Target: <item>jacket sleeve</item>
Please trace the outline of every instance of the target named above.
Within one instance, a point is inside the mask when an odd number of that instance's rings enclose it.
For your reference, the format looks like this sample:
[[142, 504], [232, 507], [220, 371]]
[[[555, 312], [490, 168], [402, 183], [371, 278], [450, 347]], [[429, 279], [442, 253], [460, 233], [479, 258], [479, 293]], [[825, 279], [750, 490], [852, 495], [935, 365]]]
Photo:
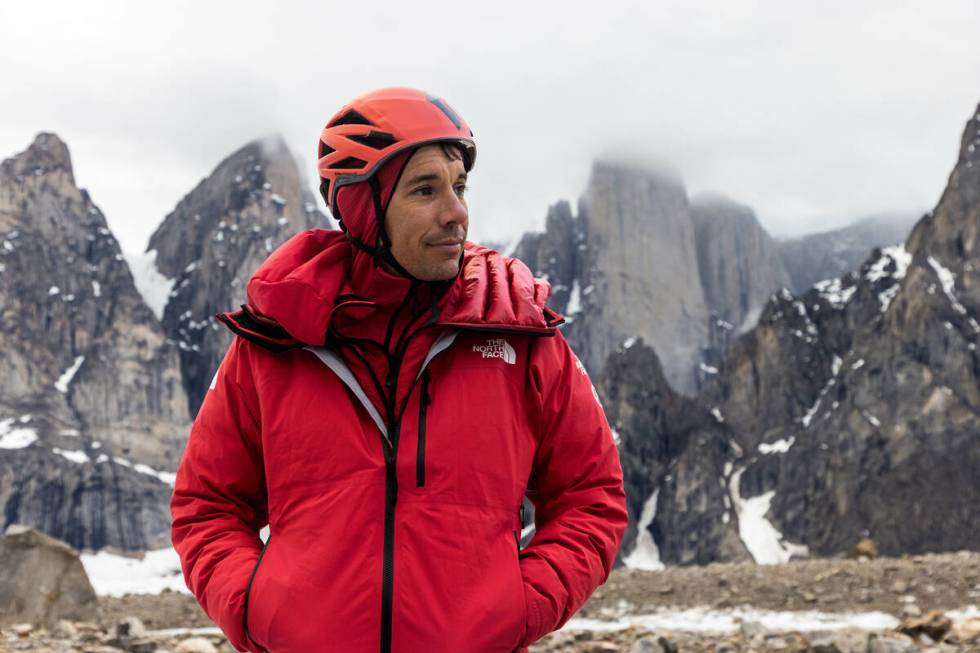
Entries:
[[249, 370], [246, 342], [236, 337], [218, 369], [194, 422], [177, 473], [171, 503], [173, 544], [179, 555], [186, 584], [196, 597], [205, 612], [222, 630], [237, 650], [262, 651], [245, 636], [243, 619], [246, 587], [262, 547], [258, 532], [268, 522], [266, 503], [257, 397]]
[[615, 560], [627, 523], [627, 515], [622, 471], [617, 447], [593, 386], [584, 368], [561, 335], [535, 339], [529, 365], [531, 404], [538, 406], [538, 444], [529, 481], [528, 497], [535, 506], [535, 536], [520, 555], [528, 617], [528, 628], [522, 646], [527, 646], [567, 622], [598, 586], [607, 579]]

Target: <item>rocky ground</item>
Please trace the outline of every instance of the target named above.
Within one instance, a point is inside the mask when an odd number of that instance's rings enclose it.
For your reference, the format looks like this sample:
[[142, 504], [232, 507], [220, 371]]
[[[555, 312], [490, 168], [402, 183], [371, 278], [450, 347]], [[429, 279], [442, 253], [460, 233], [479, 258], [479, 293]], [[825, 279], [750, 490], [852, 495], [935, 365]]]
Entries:
[[[895, 559], [857, 560], [840, 559], [796, 561], [783, 565], [717, 564], [652, 572], [617, 570], [595, 594], [568, 627], [539, 641], [531, 653], [669, 653], [676, 651], [715, 653], [767, 652], [878, 653], [980, 651], [980, 613], [966, 608], [980, 605], [980, 553], [962, 552]], [[232, 649], [189, 595], [166, 591], [156, 595], [143, 594], [100, 598], [100, 623], [64, 623], [51, 631], [14, 626], [0, 631], [0, 651], [29, 651], [55, 653], [230, 653]], [[902, 626], [867, 629], [793, 628], [806, 620], [783, 620], [784, 625], [765, 623], [776, 612], [827, 612], [843, 619], [847, 614], [876, 612]], [[689, 608], [687, 625], [672, 623], [670, 615]], [[659, 615], [662, 626], [645, 624], [636, 615]], [[718, 615], [727, 615], [728, 622], [718, 621]]]
[[625, 600], [629, 613], [647, 613], [659, 608], [706, 606], [723, 609], [743, 605], [766, 610], [819, 610], [825, 612], [853, 612], [882, 611], [899, 617], [918, 608], [922, 613], [935, 609], [949, 610], [980, 604], [980, 552], [960, 552], [901, 558], [800, 560], [781, 565], [758, 565], [751, 563], [715, 564], [699, 567], [673, 567], [654, 572], [617, 570], [580, 611], [577, 617], [597, 617], [621, 611], [620, 602]]

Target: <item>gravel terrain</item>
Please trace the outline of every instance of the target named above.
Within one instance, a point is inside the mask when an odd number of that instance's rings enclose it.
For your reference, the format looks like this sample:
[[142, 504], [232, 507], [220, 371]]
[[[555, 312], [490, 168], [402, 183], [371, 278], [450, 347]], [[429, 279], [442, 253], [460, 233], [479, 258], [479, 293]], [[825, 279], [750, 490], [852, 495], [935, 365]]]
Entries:
[[826, 612], [882, 611], [900, 617], [905, 606], [915, 604], [924, 612], [934, 609], [950, 610], [980, 604], [980, 552], [958, 552], [904, 558], [799, 560], [780, 565], [758, 565], [751, 563], [715, 564], [699, 567], [673, 567], [660, 571], [615, 570], [605, 585], [599, 587], [577, 616], [601, 616], [603, 608], [619, 611], [619, 601], [628, 602], [630, 613], [646, 613], [658, 608], [708, 606], [715, 608], [729, 608], [742, 605], [769, 610], [818, 610]]
[[[813, 651], [828, 653], [878, 653], [980, 651], [980, 614], [974, 606], [980, 605], [980, 553], [961, 552], [899, 558], [802, 560], [780, 565], [722, 564], [651, 571], [616, 570], [566, 628], [539, 641], [531, 653], [671, 653], [676, 650], [710, 653]], [[156, 594], [132, 594], [121, 597], [101, 597], [99, 624], [69, 624], [53, 631], [11, 627], [0, 632], [0, 651], [35, 651], [41, 653], [114, 653], [120, 651], [159, 653], [229, 653], [233, 651], [189, 594], [167, 591]], [[840, 628], [844, 620], [856, 613], [878, 613], [878, 618], [895, 622], [882, 627]], [[842, 622], [815, 629], [796, 616], [803, 613], [821, 613], [823, 618]], [[652, 628], [637, 622], [637, 615], [661, 615], [663, 624]], [[898, 633], [895, 626], [902, 622], [906, 626], [919, 619], [914, 637]], [[121, 637], [117, 626], [133, 616], [140, 622]], [[688, 610], [686, 624], [672, 623], [670, 615]], [[773, 613], [784, 619], [774, 626], [763, 623]], [[188, 632], [166, 629], [212, 629]]]

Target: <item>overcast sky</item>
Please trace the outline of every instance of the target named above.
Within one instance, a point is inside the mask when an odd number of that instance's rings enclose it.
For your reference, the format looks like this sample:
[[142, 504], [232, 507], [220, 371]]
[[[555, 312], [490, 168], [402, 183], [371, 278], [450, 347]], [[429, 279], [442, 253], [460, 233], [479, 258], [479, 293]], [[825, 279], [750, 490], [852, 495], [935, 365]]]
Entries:
[[183, 196], [224, 157], [253, 138], [281, 132], [315, 184], [314, 149], [320, 129], [332, 113], [350, 98], [380, 86], [409, 85], [443, 96], [470, 123], [480, 152], [470, 185], [471, 238], [499, 241], [542, 225], [548, 204], [582, 194], [593, 159], [610, 156], [670, 164], [684, 180], [690, 194], [715, 190], [754, 208], [763, 225], [774, 235], [800, 234], [835, 227], [872, 212], [932, 209], [955, 161], [961, 130], [980, 101], [980, 3], [971, 0], [934, 2], [647, 1], [643, 2], [371, 2], [198, 1], [194, 2], [3, 2], [0, 6], [0, 159], [24, 150], [38, 131], [55, 131], [70, 146], [77, 182], [89, 190], [127, 251], [142, 251], [152, 231]]

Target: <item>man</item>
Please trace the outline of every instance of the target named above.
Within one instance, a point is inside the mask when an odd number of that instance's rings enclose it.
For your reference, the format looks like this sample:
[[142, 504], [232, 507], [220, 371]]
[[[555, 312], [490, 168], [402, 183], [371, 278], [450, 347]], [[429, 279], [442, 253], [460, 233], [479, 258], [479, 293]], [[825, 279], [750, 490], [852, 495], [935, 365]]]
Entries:
[[[464, 189], [477, 152], [471, 130], [444, 101], [412, 89], [396, 88], [370, 92], [341, 109], [322, 131], [318, 152], [322, 194], [342, 229], [300, 232], [271, 255], [248, 284], [248, 305], [219, 318], [238, 335], [216, 373], [190, 434], [172, 498], [173, 538], [189, 588], [237, 649], [276, 653], [479, 653], [519, 651], [567, 621], [611, 571], [627, 520], [618, 452], [590, 381], [556, 327], [562, 319], [544, 306], [550, 289], [519, 262], [465, 240], [469, 221]], [[526, 493], [535, 506], [536, 536], [520, 551], [521, 499]], [[257, 533], [268, 523], [270, 534], [264, 547]]]

